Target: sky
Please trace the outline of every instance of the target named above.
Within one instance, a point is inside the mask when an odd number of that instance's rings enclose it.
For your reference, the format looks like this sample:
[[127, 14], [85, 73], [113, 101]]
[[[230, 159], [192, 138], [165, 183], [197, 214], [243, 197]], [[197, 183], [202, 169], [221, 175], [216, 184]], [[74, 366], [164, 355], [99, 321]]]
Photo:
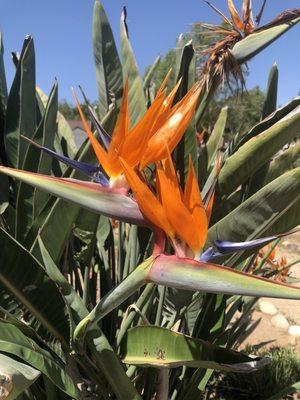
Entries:
[[[96, 100], [97, 94], [91, 36], [94, 0], [0, 0], [0, 29], [3, 35], [5, 54], [5, 62], [8, 85], [12, 82], [14, 71], [10, 56], [10, 51], [20, 51], [26, 34], [31, 34], [34, 39], [36, 55], [36, 68], [37, 84], [48, 94], [55, 78], [59, 81], [59, 98], [72, 101], [70, 88], [82, 85], [89, 99]], [[158, 55], [163, 55], [171, 48], [175, 47], [176, 39], [180, 33], [188, 31], [194, 22], [220, 23], [220, 18], [201, 0], [102, 0], [103, 4], [112, 27], [117, 45], [119, 48], [119, 23], [122, 6], [126, 4], [128, 15], [127, 19], [131, 44], [134, 50], [140, 73], [143, 74], [145, 67], [152, 63]], [[299, 55], [300, 23], [248, 64], [250, 73], [247, 82], [248, 90], [257, 85], [265, 88], [269, 68], [276, 61], [279, 69], [279, 104], [283, 104], [298, 94], [300, 88]], [[290, 9], [299, 7], [299, 0], [268, 0], [262, 24], [269, 21], [282, 11], [283, 6]], [[227, 0], [211, 0], [217, 7], [226, 12]], [[254, 5], [259, 7], [261, 0], [253, 0]], [[236, 0], [236, 5], [240, 5], [241, 1]]]

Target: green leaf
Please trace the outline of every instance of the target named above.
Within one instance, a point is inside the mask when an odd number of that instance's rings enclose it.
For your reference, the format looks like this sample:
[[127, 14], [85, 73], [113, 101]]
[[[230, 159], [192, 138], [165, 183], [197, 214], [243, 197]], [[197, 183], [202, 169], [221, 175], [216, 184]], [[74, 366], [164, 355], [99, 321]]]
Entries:
[[281, 400], [287, 396], [296, 393], [300, 392], [300, 381], [299, 381], [281, 390], [277, 393], [268, 398], [267, 400]]
[[[72, 130], [70, 126], [63, 115], [59, 112], [57, 112], [57, 131], [55, 136], [54, 145], [55, 151], [66, 156], [73, 158], [77, 152], [77, 147], [74, 140], [74, 136]], [[37, 95], [40, 99], [44, 106], [46, 107], [48, 102], [48, 96], [38, 87], [36, 87], [36, 91]], [[65, 167], [61, 166], [61, 167], [64, 172]]]
[[[13, 325], [2, 321], [0, 321], [0, 351], [17, 356], [24, 361], [44, 374], [59, 388], [73, 398], [77, 399], [81, 399], [79, 394], [71, 379], [64, 370], [64, 366], [56, 360], [54, 358], [51, 353], [41, 347], [31, 339], [27, 337], [17, 328]], [[50, 297], [48, 297], [48, 304]]]
[[253, 127], [247, 134], [243, 135], [234, 147], [234, 151], [235, 151], [250, 139], [258, 135], [274, 125], [285, 117], [294, 110], [300, 105], [300, 97], [297, 97], [282, 107], [278, 109], [273, 113]]
[[223, 196], [230, 194], [250, 177], [256, 171], [281, 149], [285, 144], [290, 142], [299, 134], [300, 128], [300, 109], [296, 109], [274, 125], [259, 135], [249, 140], [227, 159], [220, 172], [218, 182], [218, 191]]
[[7, 292], [14, 296], [35, 318], [46, 330], [68, 348], [70, 337], [70, 319], [69, 312], [62, 296], [56, 284], [47, 276], [45, 271], [41, 265], [33, 258], [31, 254], [2, 229], [0, 229], [1, 263], [0, 279], [1, 285], [6, 288]]
[[60, 260], [70, 234], [80, 210], [79, 206], [63, 201], [65, 200], [58, 198], [53, 204], [50, 198], [48, 205], [34, 222], [31, 230], [27, 236], [26, 241], [26, 247], [30, 248], [30, 252], [42, 263], [42, 259], [38, 242], [38, 236], [40, 235], [47, 247], [47, 249], [55, 263], [59, 263]]
[[126, 339], [122, 348], [122, 361], [127, 364], [163, 368], [173, 368], [181, 366], [209, 368], [219, 370], [241, 372], [249, 372], [257, 369], [267, 364], [269, 360], [258, 357], [252, 358], [242, 353], [219, 347], [206, 341], [200, 339], [196, 339], [186, 335], [163, 328], [155, 326], [138, 326], [129, 330]]
[[60, 288], [63, 295], [73, 315], [74, 322], [77, 323], [87, 315], [87, 310], [80, 296], [76, 292], [73, 287], [67, 281], [63, 275], [53, 261], [45, 246], [40, 237], [39, 236], [38, 241], [43, 261], [46, 271], [51, 280], [57, 284]]
[[300, 215], [299, 211], [300, 207], [300, 200], [297, 200], [286, 212], [279, 216], [274, 223], [270, 226], [268, 228], [264, 233], [266, 236], [276, 234], [279, 232], [286, 232], [294, 228], [299, 225], [300, 225]]
[[81, 181], [69, 178], [59, 178], [22, 171], [0, 166], [0, 172], [4, 173], [13, 178], [18, 179], [26, 183], [59, 197], [72, 202], [85, 208], [98, 213], [127, 222], [139, 224], [145, 224], [145, 221], [140, 211], [136, 202], [129, 197], [122, 194], [116, 193], [109, 189], [103, 188], [98, 184], [91, 182]]
[[240, 64], [245, 63], [272, 43], [282, 35], [294, 26], [300, 21], [300, 16], [287, 22], [282, 22], [270, 27], [263, 27], [255, 31], [244, 38], [234, 45], [231, 51], [236, 60]]
[[[25, 184], [21, 183], [18, 186], [16, 205], [16, 216], [15, 231], [16, 239], [22, 243], [24, 243], [25, 238], [30, 228], [35, 215], [38, 215], [45, 204], [49, 195], [35, 190], [35, 189]], [[53, 148], [53, 143], [56, 130], [57, 96], [57, 83], [55, 83], [51, 91], [42, 120], [34, 135], [33, 140], [48, 148]], [[52, 158], [37, 149], [31, 144], [29, 144], [26, 151], [24, 158], [23, 168], [28, 171], [51, 174]], [[20, 138], [21, 141], [26, 142], [25, 138]]]
[[161, 60], [160, 56], [158, 56], [155, 60], [152, 66], [150, 67], [148, 72], [144, 78], [143, 84], [144, 88], [144, 90], [147, 90], [151, 84], [152, 79], [159, 65]]
[[[190, 155], [191, 156], [194, 168], [197, 174], [198, 169], [197, 154], [197, 146], [195, 120], [193, 119], [188, 128], [176, 148], [176, 166], [179, 172], [181, 185], [183, 188], [188, 169]], [[174, 104], [181, 100], [186, 94], [193, 83], [195, 78], [195, 58], [194, 51], [191, 40], [179, 49], [177, 57], [179, 62], [178, 66], [177, 83], [181, 78], [181, 83], [174, 100]]]
[[241, 242], [258, 238], [269, 235], [271, 226], [281, 219], [280, 229], [277, 225], [278, 230], [274, 231], [274, 234], [284, 233], [296, 226], [297, 226], [297, 219], [293, 220], [287, 217], [289, 210], [297, 203], [299, 203], [300, 195], [300, 167], [284, 174], [264, 187], [223, 218], [209, 229], [206, 247], [213, 245], [214, 239], [227, 240]]
[[109, 108], [110, 101], [110, 92], [112, 92], [118, 103], [121, 100], [123, 88], [122, 66], [119, 58], [111, 28], [104, 9], [102, 3], [97, 0], [94, 5], [93, 24], [93, 48], [96, 71], [96, 75], [99, 97], [99, 110], [100, 118], [103, 118], [106, 114]]
[[[48, 203], [39, 217], [34, 222], [31, 230], [27, 236], [26, 241], [27, 242], [26, 247], [30, 248], [34, 256], [40, 260], [42, 260], [37, 239], [39, 234], [42, 239], [51, 257], [55, 263], [58, 263], [62, 254], [71, 231], [80, 211], [80, 206], [68, 203], [67, 203], [62, 199], [58, 199], [53, 203], [51, 197]], [[77, 160], [92, 164], [97, 162], [95, 154], [89, 141], [86, 141], [81, 147], [76, 158]], [[109, 132], [111, 132], [111, 125], [116, 113], [112, 112], [103, 120], [103, 127]], [[77, 171], [73, 171], [69, 168], [64, 175], [85, 180], [88, 179], [82, 174]]]
[[227, 120], [228, 108], [229, 107], [223, 107], [215, 124], [212, 132], [207, 143], [208, 163], [208, 167], [210, 167], [214, 161], [217, 153], [220, 149], [222, 145], [222, 141], [225, 128]]
[[[121, 365], [119, 360], [106, 338], [99, 328], [96, 328], [88, 335], [87, 340], [96, 360], [96, 364], [100, 367], [113, 389], [120, 399], [140, 399], [140, 398], [133, 385], [126, 375], [124, 370]], [[88, 315], [88, 311], [85, 307], [82, 300], [77, 294], [73, 288], [58, 269], [51, 258], [40, 237], [38, 241], [45, 266], [48, 274], [53, 281], [58, 284], [74, 316], [74, 321], [78, 322], [83, 319]], [[108, 364], [111, 368], [106, 368]]]
[[300, 299], [300, 289], [292, 286], [283, 284], [270, 280], [256, 277], [256, 276], [240, 272], [230, 268], [208, 263], [200, 262], [185, 258], [178, 258], [174, 256], [161, 255], [155, 259], [154, 264], [150, 267], [146, 278], [147, 282], [173, 287], [180, 289], [196, 291], [201, 291], [209, 293], [235, 294], [259, 297], [272, 297], [296, 299]]
[[5, 153], [3, 140], [4, 128], [6, 111], [7, 99], [8, 94], [7, 91], [6, 74], [5, 76], [4, 58], [3, 60], [4, 54], [4, 50], [2, 37], [2, 33], [0, 31], [0, 158], [4, 158]]
[[286, 172], [300, 166], [300, 143], [299, 141], [293, 145], [287, 150], [283, 152], [270, 163], [266, 177], [266, 184], [272, 181]]
[[[49, 149], [54, 150], [54, 142], [57, 128], [57, 124], [58, 100], [58, 86], [56, 80], [49, 96], [48, 101], [46, 107], [44, 116], [42, 120], [43, 128], [43, 133], [41, 145]], [[51, 174], [52, 168], [52, 158], [44, 152], [40, 152], [40, 156], [38, 168], [37, 172], [44, 174]], [[42, 192], [36, 190], [34, 196], [34, 216], [38, 216], [47, 201], [49, 195]]]
[[[262, 114], [262, 119], [266, 118], [276, 110], [277, 104], [278, 79], [278, 69], [276, 64], [274, 64], [271, 69], [269, 75], [266, 96], [263, 107]], [[264, 184], [270, 161], [267, 161], [250, 179], [249, 185], [247, 189], [247, 197], [250, 197], [254, 193], [258, 191]]]
[[131, 126], [134, 126], [143, 115], [146, 111], [146, 101], [143, 87], [143, 83], [138, 71], [138, 69], [133, 51], [129, 40], [127, 24], [126, 23], [126, 17], [127, 15], [126, 8], [124, 7], [121, 18], [120, 32], [121, 38], [121, 50], [123, 65], [123, 70], [124, 80], [128, 79], [129, 89], [129, 106], [130, 114]]
[[35, 59], [34, 46], [32, 37], [28, 36], [25, 40], [9, 95], [7, 105], [5, 142], [9, 164], [15, 167], [22, 168], [26, 151], [28, 145], [24, 140], [20, 140], [20, 135], [22, 134], [30, 138], [33, 137], [36, 127], [36, 107], [35, 84]]
[[[7, 88], [5, 72], [3, 57], [4, 53], [4, 50], [2, 38], [2, 34], [0, 31], [0, 165], [6, 161], [6, 153], [4, 145], [4, 134], [6, 113], [7, 95]], [[8, 205], [9, 195], [9, 183], [7, 177], [0, 177], [0, 216], [4, 212]]]
[[[1, 397], [10, 400], [16, 399], [21, 393], [25, 390], [40, 376], [40, 372], [34, 368], [18, 361], [5, 355], [0, 353], [0, 372], [1, 382], [0, 386], [1, 392]], [[3, 379], [5, 381], [3, 384]], [[5, 395], [5, 397], [2, 396]]]
[[276, 63], [272, 66], [272, 67], [269, 74], [265, 100], [263, 108], [262, 117], [263, 120], [276, 110], [277, 105], [278, 83], [278, 69]]

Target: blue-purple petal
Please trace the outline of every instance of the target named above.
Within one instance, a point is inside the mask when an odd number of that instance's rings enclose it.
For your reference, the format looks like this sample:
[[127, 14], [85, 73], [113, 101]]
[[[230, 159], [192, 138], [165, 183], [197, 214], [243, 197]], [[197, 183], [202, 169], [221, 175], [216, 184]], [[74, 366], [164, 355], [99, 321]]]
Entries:
[[203, 262], [208, 262], [214, 259], [219, 257], [224, 255], [223, 254], [219, 252], [217, 252], [211, 247], [210, 247], [204, 251], [201, 255], [199, 260]]
[[241, 242], [235, 242], [216, 240], [214, 243], [217, 249], [223, 254], [233, 253], [233, 252], [245, 250], [266, 245], [271, 242], [286, 234], [282, 234], [284, 235], [279, 235], [262, 238], [249, 241]]
[[77, 170], [83, 173], [89, 177], [95, 182], [100, 184], [106, 188], [109, 184], [108, 180], [100, 170], [99, 166], [86, 163], [71, 159], [65, 156], [59, 154], [51, 150], [36, 143], [29, 139], [24, 137], [27, 140], [33, 145], [46, 153], [52, 157]]

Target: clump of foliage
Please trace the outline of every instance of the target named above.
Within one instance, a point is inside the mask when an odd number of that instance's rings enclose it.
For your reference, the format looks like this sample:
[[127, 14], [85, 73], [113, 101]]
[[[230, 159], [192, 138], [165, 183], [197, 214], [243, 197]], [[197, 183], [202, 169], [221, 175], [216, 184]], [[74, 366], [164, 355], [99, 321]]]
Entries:
[[[300, 9], [258, 30], [253, 29], [249, 1], [244, 0], [245, 25], [238, 24], [230, 1], [233, 31], [225, 41], [218, 42], [209, 51], [205, 70], [200, 82], [195, 71], [195, 52], [191, 41], [186, 42], [181, 38], [176, 52], [175, 85], [167, 91], [168, 75], [159, 89], [150, 83], [158, 61], [143, 81], [140, 77], [128, 35], [125, 9], [121, 18], [121, 62], [107, 17], [101, 3], [95, 2], [93, 26], [93, 41], [99, 99], [96, 112], [85, 97], [87, 119], [74, 92], [78, 109], [88, 140], [75, 153], [70, 131], [63, 116], [57, 112], [57, 81], [48, 97], [36, 88], [33, 38], [27, 36], [16, 64], [16, 74], [8, 94], [6, 89], [2, 42], [0, 69], [1, 96], [0, 167], [0, 242], [1, 254], [0, 285], [0, 322], [1, 394], [8, 399], [88, 399], [195, 399], [202, 393], [214, 370], [245, 373], [264, 367], [270, 361], [265, 357], [248, 355], [234, 350], [238, 342], [256, 327], [248, 319], [259, 296], [300, 299], [300, 288], [275, 281], [262, 261], [256, 266], [254, 261], [260, 248], [286, 235], [299, 224], [300, 169], [294, 164], [299, 157], [299, 147], [295, 146], [277, 156], [283, 146], [292, 142], [300, 127], [299, 97], [276, 110], [278, 72], [275, 66], [271, 71], [260, 122], [243, 135], [237, 132], [224, 150], [223, 145], [228, 108], [222, 109], [213, 129], [205, 140], [199, 132], [206, 111], [223, 78], [231, 74], [240, 79], [241, 65], [262, 50], [299, 21]], [[236, 310], [242, 311], [240, 318], [232, 322]]]
[[[272, 347], [267, 350], [256, 351], [249, 346], [244, 350], [248, 354], [258, 354], [261, 356], [269, 356], [271, 359], [270, 364], [258, 371], [243, 375], [231, 373], [225, 375], [221, 374], [217, 376], [215, 381], [208, 391], [213, 394], [207, 396], [206, 399], [215, 398], [224, 400], [249, 399], [263, 400], [268, 399], [282, 390], [283, 388], [292, 386], [296, 382], [300, 382], [300, 358], [290, 347]], [[277, 398], [284, 399], [291, 398], [288, 393]], [[290, 393], [294, 393], [292, 389]]]

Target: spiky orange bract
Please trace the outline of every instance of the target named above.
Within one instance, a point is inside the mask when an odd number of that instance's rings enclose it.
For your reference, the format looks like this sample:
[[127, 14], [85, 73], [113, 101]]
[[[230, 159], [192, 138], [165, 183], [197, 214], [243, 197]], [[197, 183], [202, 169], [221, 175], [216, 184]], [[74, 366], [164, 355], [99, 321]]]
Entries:
[[143, 117], [133, 128], [127, 136], [125, 140], [124, 144], [122, 148], [122, 157], [132, 166], [137, 165], [139, 162], [146, 147], [153, 128], [154, 123], [161, 108], [163, 104], [165, 97], [164, 92], [160, 92], [156, 97], [151, 105]]
[[198, 239], [200, 247], [204, 245], [207, 237], [208, 225], [208, 220], [207, 211], [204, 205], [199, 187], [197, 177], [196, 177], [191, 157], [189, 159], [189, 167], [188, 174], [185, 186], [184, 195], [184, 202], [187, 207], [191, 213], [194, 220], [194, 224], [197, 228]]
[[167, 216], [169, 221], [174, 229], [178, 237], [184, 242], [195, 252], [200, 250], [199, 244], [196, 236], [194, 221], [192, 215], [187, 208], [181, 199], [177, 194], [178, 192], [175, 190], [171, 180], [168, 178], [162, 166], [158, 166], [158, 176], [161, 193], [162, 204]]
[[190, 160], [188, 175], [184, 193], [182, 193], [168, 147], [165, 143], [167, 158], [157, 165], [156, 172], [156, 197], [151, 191], [146, 184], [142, 181], [134, 170], [123, 160], [121, 160], [127, 181], [131, 187], [136, 199], [143, 214], [152, 224], [163, 229], [170, 238], [175, 248], [178, 243], [186, 244], [192, 250], [195, 255], [199, 253], [206, 240], [208, 223], [205, 209], [193, 167]]
[[74, 91], [73, 90], [73, 95], [83, 124], [84, 128], [89, 139], [91, 143], [96, 156], [99, 162], [102, 166], [106, 173], [110, 176], [111, 167], [109, 163], [108, 156], [106, 152], [98, 141], [93, 134], [87, 121], [80, 106], [78, 99]]
[[241, 20], [239, 15], [235, 7], [233, 0], [228, 0], [228, 6], [232, 20], [236, 28], [240, 30], [243, 30], [244, 25], [243, 24], [242, 20]]
[[161, 126], [158, 131], [156, 131], [149, 141], [146, 149], [140, 164], [140, 168], [142, 169], [147, 165], [154, 162], [157, 162], [167, 157], [165, 143], [167, 143], [170, 150], [172, 152], [182, 137], [190, 122], [194, 113], [200, 91], [199, 84], [195, 84], [183, 99], [174, 106], [165, 122]]
[[160, 228], [170, 237], [174, 237], [174, 231], [171, 226], [167, 218], [165, 211], [163, 207], [159, 201], [148, 187], [139, 177], [135, 172], [132, 167], [127, 164], [126, 161], [121, 158], [120, 159], [127, 180], [133, 192], [140, 209], [146, 219], [147, 219], [151, 222], [156, 226]]
[[122, 100], [120, 110], [112, 136], [108, 151], [108, 159], [110, 166], [110, 176], [115, 177], [122, 173], [122, 167], [119, 160], [119, 156], [122, 151], [122, 147], [125, 139], [129, 131], [130, 120], [129, 117], [128, 94], [128, 82], [126, 81], [124, 88]]

